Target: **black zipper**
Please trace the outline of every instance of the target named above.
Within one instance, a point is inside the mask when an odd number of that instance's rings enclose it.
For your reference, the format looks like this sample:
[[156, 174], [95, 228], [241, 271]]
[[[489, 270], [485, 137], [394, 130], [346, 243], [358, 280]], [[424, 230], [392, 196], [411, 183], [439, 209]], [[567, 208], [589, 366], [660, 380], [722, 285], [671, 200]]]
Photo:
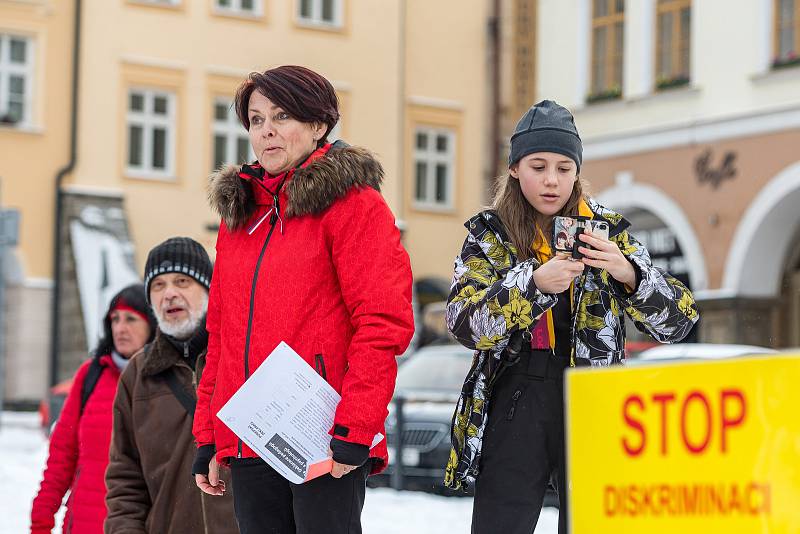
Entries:
[[324, 359], [322, 354], [315, 354], [315, 368], [318, 373], [321, 377], [327, 381]]
[[576, 328], [578, 311], [581, 299], [585, 291], [585, 284], [587, 273], [585, 272], [580, 276], [579, 283], [579, 289], [576, 293], [576, 297], [573, 301], [572, 317], [570, 333], [570, 366], [576, 365], [575, 359], [576, 359], [575, 353], [576, 341]]
[[[270, 219], [271, 226], [260, 252], [255, 268], [252, 281], [249, 307], [244, 356], [244, 374], [245, 382], [249, 377], [249, 363], [250, 341], [253, 319], [256, 289], [258, 279], [261, 265], [267, 246], [277, 225], [278, 217], [273, 213]], [[238, 438], [237, 451], [237, 458], [242, 458], [242, 440]], [[276, 202], [273, 206], [277, 206]]]
[[522, 394], [522, 390], [518, 388], [515, 392], [512, 397], [512, 402], [506, 418], [509, 422], [512, 420], [514, 416], [517, 403]]

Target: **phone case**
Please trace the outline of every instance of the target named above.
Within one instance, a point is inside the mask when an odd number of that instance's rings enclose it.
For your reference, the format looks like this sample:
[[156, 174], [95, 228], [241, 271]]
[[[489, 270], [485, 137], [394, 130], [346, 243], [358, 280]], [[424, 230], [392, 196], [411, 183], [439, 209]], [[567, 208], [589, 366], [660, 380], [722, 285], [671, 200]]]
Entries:
[[555, 252], [565, 252], [572, 253], [574, 247], [576, 231], [579, 221], [570, 217], [558, 216], [554, 217], [553, 232], [553, 238], [552, 247]]

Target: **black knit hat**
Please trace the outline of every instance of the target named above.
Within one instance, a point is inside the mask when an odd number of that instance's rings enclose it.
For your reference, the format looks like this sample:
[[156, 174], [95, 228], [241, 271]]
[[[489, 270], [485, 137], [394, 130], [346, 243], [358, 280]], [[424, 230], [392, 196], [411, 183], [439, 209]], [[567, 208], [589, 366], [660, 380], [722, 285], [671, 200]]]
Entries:
[[529, 154], [537, 152], [552, 152], [564, 155], [572, 159], [576, 164], [579, 172], [582, 161], [582, 143], [571, 113], [567, 109], [551, 100], [543, 100], [529, 109], [517, 124], [510, 141], [511, 147], [509, 158], [509, 166], [513, 165]]
[[144, 283], [145, 287], [145, 293], [148, 303], [150, 302], [150, 285], [156, 276], [167, 273], [182, 273], [194, 279], [208, 290], [210, 286], [213, 267], [209, 257], [203, 246], [191, 238], [183, 237], [173, 237], [158, 245], [149, 252], [145, 267]]

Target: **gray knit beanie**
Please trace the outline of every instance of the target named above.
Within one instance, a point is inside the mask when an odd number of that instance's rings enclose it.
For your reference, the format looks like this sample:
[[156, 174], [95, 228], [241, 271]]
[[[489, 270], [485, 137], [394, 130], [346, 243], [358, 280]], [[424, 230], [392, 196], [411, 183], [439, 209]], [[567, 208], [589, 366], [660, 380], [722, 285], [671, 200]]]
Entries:
[[582, 143], [571, 113], [567, 109], [551, 100], [543, 100], [532, 107], [526, 112], [517, 124], [510, 141], [509, 167], [518, 162], [526, 155], [537, 152], [554, 152], [571, 158], [576, 164], [579, 172], [582, 161]]
[[155, 247], [149, 252], [145, 267], [144, 285], [147, 302], [150, 303], [150, 297], [149, 292], [151, 283], [156, 276], [167, 273], [182, 273], [194, 279], [208, 290], [210, 286], [213, 267], [210, 259], [204, 248], [196, 241], [187, 237], [174, 237], [163, 242]]

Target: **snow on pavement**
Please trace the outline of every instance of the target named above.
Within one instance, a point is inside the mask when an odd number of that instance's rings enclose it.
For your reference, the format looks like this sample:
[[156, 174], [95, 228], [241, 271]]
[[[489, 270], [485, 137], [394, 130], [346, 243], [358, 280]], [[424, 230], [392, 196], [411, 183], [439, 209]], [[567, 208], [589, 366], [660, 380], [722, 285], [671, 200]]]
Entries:
[[[362, 520], [364, 534], [435, 534], [468, 534], [470, 530], [472, 507], [472, 498], [435, 496], [419, 492], [398, 492], [391, 489], [382, 488], [368, 490]], [[550, 508], [545, 508], [542, 513], [534, 534], [557, 534], [558, 512]]]
[[[0, 418], [0, 450], [4, 456], [0, 466], [0, 479], [4, 482], [0, 487], [0, 516], [4, 519], [0, 526], [0, 534], [25, 534], [29, 531], [31, 502], [37, 491], [48, 450], [48, 442], [38, 425], [38, 413], [4, 412]], [[469, 532], [472, 503], [470, 498], [445, 497], [416, 492], [397, 492], [390, 489], [368, 489], [362, 521], [364, 534], [465, 534]], [[535, 534], [555, 534], [557, 530], [557, 512], [552, 509], [544, 509]], [[64, 511], [63, 507], [56, 521], [56, 532], [60, 532], [60, 527]]]

